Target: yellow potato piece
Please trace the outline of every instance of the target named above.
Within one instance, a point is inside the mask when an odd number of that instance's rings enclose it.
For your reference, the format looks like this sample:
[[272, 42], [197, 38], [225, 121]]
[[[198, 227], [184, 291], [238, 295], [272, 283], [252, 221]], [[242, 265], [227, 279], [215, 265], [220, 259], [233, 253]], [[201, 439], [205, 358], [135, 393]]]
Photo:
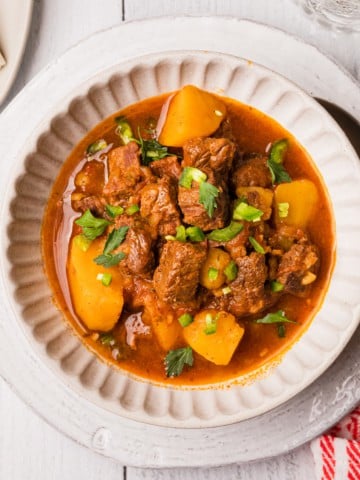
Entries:
[[[226, 277], [224, 273], [225, 268], [226, 268], [231, 260], [230, 255], [226, 252], [219, 248], [210, 248], [206, 259], [202, 267], [200, 274], [200, 284], [205, 287], [209, 289], [217, 289], [221, 287], [226, 281]], [[209, 271], [214, 268], [213, 272]], [[212, 277], [211, 272], [213, 275]]]
[[[300, 180], [295, 180], [289, 183], [282, 183], [276, 187], [274, 196], [275, 200], [275, 220], [277, 224], [284, 224], [290, 226], [294, 226], [302, 228], [306, 227], [315, 209], [318, 198], [318, 193], [314, 183], [306, 179], [302, 179]], [[280, 217], [279, 212], [279, 204], [289, 203], [288, 212], [287, 217]]]
[[155, 336], [160, 347], [165, 351], [171, 350], [175, 346], [177, 342], [182, 336], [182, 328], [176, 319], [169, 323], [166, 319], [162, 319], [158, 318], [153, 320], [151, 324], [153, 332]]
[[158, 124], [159, 142], [164, 145], [169, 146], [179, 147], [183, 146], [186, 141], [198, 136], [208, 136], [215, 132], [226, 115], [226, 108], [224, 103], [217, 97], [192, 85], [187, 85], [180, 90], [170, 99], [168, 104], [165, 105]]
[[[73, 238], [71, 242], [67, 269], [69, 285], [74, 309], [76, 313], [84, 324], [91, 330], [109, 331], [113, 328], [118, 320], [123, 308], [123, 291], [121, 275], [116, 267], [105, 268], [96, 264], [93, 259], [102, 253], [104, 241], [99, 238], [93, 241], [87, 251], [83, 251], [76, 243]], [[97, 276], [104, 273], [108, 273], [112, 275], [112, 280], [110, 286], [104, 286]]]
[[[227, 365], [230, 361], [244, 333], [244, 328], [239, 325], [233, 315], [224, 311], [219, 312], [212, 309], [202, 311], [195, 316], [194, 322], [184, 328], [183, 333], [184, 339], [192, 348], [195, 351], [209, 361], [217, 365]], [[205, 330], [207, 326], [206, 319], [207, 314], [216, 319], [216, 332], [211, 334], [206, 334]]]

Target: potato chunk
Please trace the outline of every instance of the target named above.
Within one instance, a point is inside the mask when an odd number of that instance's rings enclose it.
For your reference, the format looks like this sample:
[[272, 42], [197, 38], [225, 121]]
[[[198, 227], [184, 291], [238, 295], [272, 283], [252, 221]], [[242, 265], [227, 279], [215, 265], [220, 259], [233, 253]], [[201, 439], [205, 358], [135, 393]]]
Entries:
[[226, 108], [224, 103], [217, 97], [192, 85], [187, 85], [180, 90], [164, 105], [157, 128], [159, 135], [159, 142], [164, 145], [169, 146], [179, 147], [183, 146], [186, 141], [199, 136], [207, 136], [215, 132], [226, 115]]
[[[275, 192], [275, 220], [277, 224], [284, 224], [289, 226], [293, 226], [301, 228], [305, 228], [312, 215], [318, 199], [318, 193], [314, 183], [306, 179], [299, 180], [296, 180], [289, 183], [283, 183], [277, 186]], [[284, 212], [284, 206], [286, 207]]]
[[206, 288], [211, 290], [220, 288], [226, 281], [226, 277], [224, 272], [225, 268], [230, 264], [231, 258], [229, 254], [220, 248], [210, 248], [208, 251], [207, 257], [202, 267], [200, 274], [200, 284]]
[[[105, 268], [96, 264], [93, 259], [102, 253], [104, 242], [102, 239], [97, 239], [92, 242], [86, 251], [79, 247], [74, 237], [71, 242], [67, 268], [68, 278], [73, 305], [76, 313], [84, 324], [91, 330], [109, 331], [114, 327], [120, 316], [123, 306], [123, 291], [121, 274], [116, 267]], [[112, 278], [110, 285], [104, 286], [97, 276], [105, 273], [111, 274]]]
[[[193, 323], [183, 329], [184, 340], [192, 347], [192, 349], [209, 361], [217, 365], [227, 365], [230, 361], [244, 333], [244, 328], [237, 323], [235, 317], [229, 313], [212, 309], [202, 311], [195, 316]], [[208, 321], [210, 317], [216, 326], [216, 332], [209, 334], [206, 333], [208, 326]]]

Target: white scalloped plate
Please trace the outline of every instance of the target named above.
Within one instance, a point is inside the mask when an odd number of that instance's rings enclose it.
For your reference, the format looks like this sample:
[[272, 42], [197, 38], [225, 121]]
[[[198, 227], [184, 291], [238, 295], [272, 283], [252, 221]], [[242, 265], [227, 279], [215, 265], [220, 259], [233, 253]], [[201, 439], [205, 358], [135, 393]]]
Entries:
[[[96, 75], [71, 91], [61, 104], [52, 108], [40, 124], [34, 126], [31, 136], [17, 153], [7, 191], [3, 193], [2, 232], [8, 231], [8, 238], [3, 238], [6, 255], [2, 257], [2, 276], [13, 315], [11, 320], [20, 325], [38, 357], [52, 372], [81, 397], [116, 414], [149, 424], [176, 427], [204, 427], [224, 425], [253, 417], [267, 411], [284, 402], [307, 386], [331, 364], [349, 339], [359, 322], [358, 304], [360, 279], [360, 223], [357, 213], [360, 209], [359, 168], [356, 157], [342, 131], [318, 104], [286, 79], [262, 67], [232, 56], [206, 52], [169, 52], [142, 57], [118, 64]], [[83, 135], [103, 118], [125, 106], [147, 97], [176, 89], [189, 82], [210, 91], [222, 91], [226, 95], [253, 106], [277, 120], [303, 144], [315, 161], [323, 176], [333, 203], [337, 227], [337, 261], [330, 287], [323, 305], [305, 334], [285, 355], [279, 365], [267, 376], [248, 385], [196, 390], [163, 387], [136, 379], [109, 367], [89, 352], [67, 327], [61, 315], [52, 304], [51, 295], [42, 267], [39, 234], [44, 209], [52, 183], [66, 157]]]

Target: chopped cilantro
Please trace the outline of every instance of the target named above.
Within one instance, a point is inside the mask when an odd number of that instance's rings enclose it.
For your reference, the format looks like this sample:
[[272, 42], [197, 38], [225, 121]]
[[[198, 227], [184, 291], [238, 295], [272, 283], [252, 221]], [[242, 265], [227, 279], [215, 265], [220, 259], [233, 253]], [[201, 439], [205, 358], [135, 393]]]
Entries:
[[165, 369], [167, 377], [172, 377], [179, 376], [182, 372], [185, 365], [192, 366], [193, 364], [193, 352], [191, 346], [186, 346], [188, 347], [178, 348], [179, 349], [169, 351], [165, 359]]
[[78, 219], [74, 221], [76, 224], [82, 227], [83, 233], [88, 240], [93, 240], [103, 234], [108, 225], [110, 225], [110, 222], [104, 219], [94, 217], [89, 209]]

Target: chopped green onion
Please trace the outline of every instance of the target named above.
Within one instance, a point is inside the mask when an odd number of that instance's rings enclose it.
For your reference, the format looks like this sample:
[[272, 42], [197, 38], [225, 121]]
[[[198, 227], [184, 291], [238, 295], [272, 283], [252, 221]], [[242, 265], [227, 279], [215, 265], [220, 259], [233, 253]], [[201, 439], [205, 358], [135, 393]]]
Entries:
[[92, 242], [92, 240], [91, 240], [84, 235], [82, 234], [78, 234], [80, 235], [76, 235], [73, 239], [74, 243], [77, 247], [78, 248], [84, 252], [86, 252], [89, 248]]
[[98, 152], [107, 148], [107, 143], [104, 139], [100, 139], [96, 141], [88, 146], [86, 152], [88, 155], [92, 155]]
[[134, 138], [132, 130], [129, 123], [128, 122], [123, 116], [115, 117], [115, 121], [117, 125], [116, 132], [116, 133], [120, 138], [125, 145], [134, 140]]
[[286, 151], [288, 147], [288, 139], [283, 139], [278, 141], [273, 144], [270, 150], [269, 157], [267, 161], [267, 165], [270, 171], [272, 182], [273, 184], [278, 183], [291, 182], [291, 178], [282, 165], [284, 160], [284, 156]]
[[227, 295], [231, 293], [232, 291], [230, 287], [228, 285], [226, 288], [225, 286], [222, 290], [223, 295]]
[[231, 240], [232, 239], [242, 231], [244, 227], [243, 224], [237, 222], [231, 221], [231, 222], [227, 227], [220, 229], [213, 230], [210, 234], [207, 235], [208, 239], [215, 241], [222, 242], [226, 242]]
[[262, 324], [269, 324], [286, 322], [287, 323], [297, 323], [294, 321], [290, 320], [285, 316], [285, 312], [283, 310], [279, 310], [278, 312], [272, 313], [267, 314], [266, 316], [260, 319], [255, 320], [255, 323]]
[[120, 206], [116, 206], [108, 204], [107, 204], [105, 208], [107, 213], [110, 217], [114, 218], [124, 213], [124, 208]]
[[283, 202], [278, 204], [278, 214], [280, 218], [286, 218], [288, 215], [289, 207], [289, 203], [287, 202]]
[[217, 329], [217, 315], [214, 319], [213, 315], [209, 314], [206, 314], [205, 319], [206, 326], [204, 330], [204, 332], [206, 335], [210, 335], [216, 333]]
[[179, 185], [185, 188], [186, 188], [190, 189], [193, 181], [196, 181], [197, 183], [201, 183], [206, 181], [207, 177], [205, 173], [198, 169], [194, 167], [185, 167], [183, 170], [179, 180]]
[[284, 156], [288, 148], [289, 143], [288, 139], [282, 139], [273, 143], [270, 150], [269, 156], [269, 160], [277, 164], [282, 164], [284, 160]]
[[104, 345], [109, 346], [111, 346], [115, 345], [116, 341], [112, 333], [102, 333], [99, 338], [100, 342]]
[[218, 207], [215, 199], [218, 197], [220, 191], [217, 187], [205, 181], [200, 183], [199, 194], [199, 201], [204, 207], [209, 217], [211, 218], [213, 217], [214, 209]]
[[165, 359], [165, 369], [167, 377], [173, 377], [177, 376], [181, 374], [185, 365], [192, 366], [193, 364], [193, 353], [192, 349], [189, 345], [188, 347], [178, 348], [179, 349], [169, 351]]
[[255, 222], [260, 220], [264, 212], [242, 201], [240, 201], [235, 207], [233, 213], [233, 219], [238, 220], [245, 220], [250, 222]]
[[249, 240], [251, 244], [256, 252], [261, 254], [265, 254], [265, 251], [261, 244], [258, 243], [254, 237], [250, 236], [249, 235]]
[[126, 208], [125, 213], [130, 216], [134, 214], [140, 210], [140, 207], [136, 204], [134, 204]]
[[279, 292], [283, 290], [284, 289], [284, 285], [281, 283], [277, 281], [272, 281], [270, 284], [270, 285], [272, 292]]
[[237, 277], [238, 269], [234, 261], [232, 259], [229, 264], [225, 267], [224, 272], [225, 275], [228, 281], [233, 281]]
[[216, 280], [218, 276], [219, 272], [219, 270], [213, 267], [210, 267], [208, 270], [208, 274], [207, 274], [209, 279], [212, 280]]
[[82, 227], [83, 233], [88, 240], [93, 240], [98, 237], [102, 235], [105, 230], [110, 223], [110, 222], [104, 219], [94, 217], [88, 208], [82, 216], [75, 221], [76, 224]]
[[284, 338], [286, 335], [286, 329], [285, 325], [283, 325], [282, 323], [277, 325], [277, 330], [279, 338]]
[[195, 226], [189, 226], [191, 227], [186, 228], [186, 234], [190, 240], [190, 241], [195, 242], [200, 242], [204, 240], [205, 239], [205, 235], [201, 229], [199, 227]]
[[182, 327], [185, 327], [189, 325], [193, 322], [193, 317], [191, 314], [187, 313], [183, 314], [178, 318], [178, 321]]
[[186, 230], [184, 226], [183, 225], [179, 225], [181, 226], [176, 227], [176, 235], [175, 240], [182, 242], [186, 242]]
[[112, 280], [112, 275], [108, 273], [99, 273], [97, 276], [97, 280], [101, 281], [101, 282], [104, 286], [108, 286], [111, 284]]

